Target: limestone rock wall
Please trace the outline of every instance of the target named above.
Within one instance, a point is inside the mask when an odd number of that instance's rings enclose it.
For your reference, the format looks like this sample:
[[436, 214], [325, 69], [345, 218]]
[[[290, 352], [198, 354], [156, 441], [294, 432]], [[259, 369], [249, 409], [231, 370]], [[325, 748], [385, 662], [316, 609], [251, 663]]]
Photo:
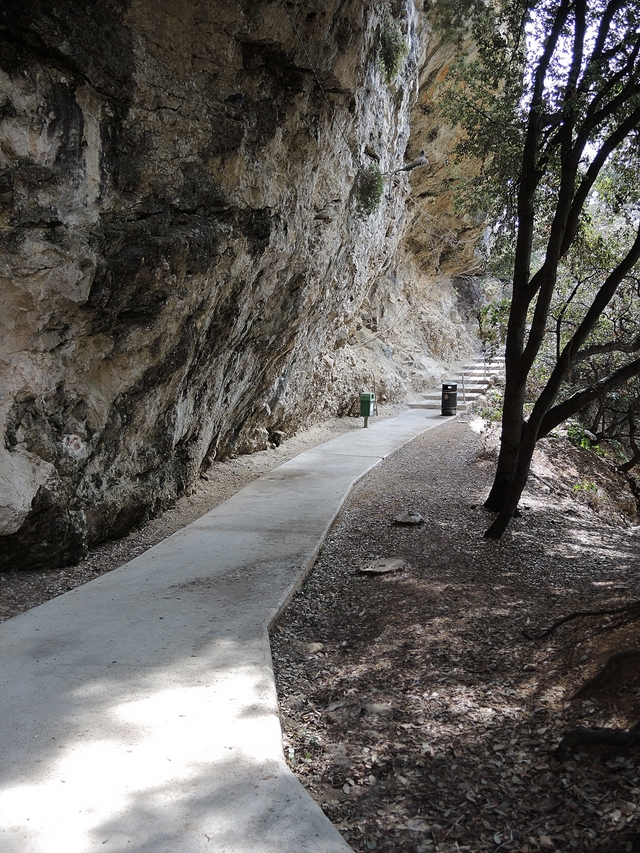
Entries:
[[[170, 504], [212, 459], [255, 450], [326, 413], [346, 413], [375, 370], [381, 395], [398, 400], [410, 387], [405, 341], [435, 375], [440, 362], [455, 360], [473, 348], [471, 333], [457, 311], [450, 275], [473, 267], [472, 252], [445, 264], [446, 242], [422, 232], [405, 197], [418, 173], [394, 173], [419, 144], [424, 129], [411, 125], [423, 101], [431, 32], [420, 2], [402, 0], [391, 7], [405, 34], [409, 51], [399, 76], [386, 84], [376, 54], [386, 5], [355, 0], [104, 0], [100, 3], [4, 0], [0, 11], [0, 570], [61, 565], [80, 559], [91, 544], [119, 535]], [[386, 177], [380, 208], [371, 215], [358, 215], [354, 196], [357, 172], [376, 162]], [[394, 343], [380, 336], [368, 344], [366, 318], [374, 313], [401, 335]], [[454, 231], [467, 226], [453, 221], [442, 227]]]

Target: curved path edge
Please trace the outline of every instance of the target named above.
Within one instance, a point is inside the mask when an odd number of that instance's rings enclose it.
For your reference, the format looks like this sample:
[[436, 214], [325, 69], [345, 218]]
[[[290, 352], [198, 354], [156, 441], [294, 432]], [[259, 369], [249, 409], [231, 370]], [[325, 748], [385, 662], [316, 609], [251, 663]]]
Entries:
[[107, 853], [348, 853], [351, 849], [285, 764], [267, 630], [309, 571], [330, 527], [356, 481], [387, 456], [428, 429], [453, 421], [434, 412], [408, 411], [398, 417], [376, 422], [366, 430], [348, 432], [299, 456], [255, 480], [214, 510], [123, 566], [0, 625], [0, 849], [5, 853], [80, 853], [97, 850]]

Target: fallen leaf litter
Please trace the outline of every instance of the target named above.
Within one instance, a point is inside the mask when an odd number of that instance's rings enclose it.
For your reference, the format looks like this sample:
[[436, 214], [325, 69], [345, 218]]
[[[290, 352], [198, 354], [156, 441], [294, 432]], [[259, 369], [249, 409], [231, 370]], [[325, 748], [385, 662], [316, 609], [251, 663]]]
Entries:
[[[603, 709], [594, 700], [568, 701], [618, 636], [575, 621], [539, 644], [525, 639], [523, 631], [545, 627], [558, 616], [578, 608], [638, 598], [638, 528], [608, 525], [612, 512], [601, 515], [575, 498], [565, 480], [573, 474], [554, 473], [541, 453], [524, 504], [530, 506], [498, 543], [481, 538], [491, 517], [482, 507], [495, 463], [480, 437], [461, 421], [427, 433], [388, 459], [357, 486], [330, 533], [312, 573], [272, 631], [272, 647], [281, 708], [285, 752], [292, 768], [356, 852], [416, 853], [466, 851], [600, 851], [610, 853], [640, 850], [640, 764], [638, 751], [579, 752], [561, 764], [553, 754], [565, 731], [577, 725], [630, 724], [616, 705]], [[429, 521], [421, 526], [399, 526], [392, 521], [409, 506]], [[393, 573], [363, 573], [363, 568], [395, 558], [407, 564]], [[627, 708], [640, 709], [639, 676], [627, 692]], [[549, 442], [547, 450], [561, 469], [566, 451], [559, 442]], [[300, 653], [300, 643], [323, 645], [315, 652]]]

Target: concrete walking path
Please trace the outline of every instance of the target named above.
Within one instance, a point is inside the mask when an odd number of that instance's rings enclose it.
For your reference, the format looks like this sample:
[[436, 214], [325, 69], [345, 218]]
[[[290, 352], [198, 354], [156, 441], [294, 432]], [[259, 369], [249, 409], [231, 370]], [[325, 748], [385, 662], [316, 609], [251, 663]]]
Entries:
[[217, 508], [122, 567], [0, 625], [0, 852], [5, 853], [125, 853], [350, 853], [348, 845], [288, 769], [284, 760], [267, 630], [307, 571], [354, 482], [390, 453], [426, 430], [452, 420], [422, 409], [372, 424], [369, 429], [349, 432], [299, 456], [253, 482]]

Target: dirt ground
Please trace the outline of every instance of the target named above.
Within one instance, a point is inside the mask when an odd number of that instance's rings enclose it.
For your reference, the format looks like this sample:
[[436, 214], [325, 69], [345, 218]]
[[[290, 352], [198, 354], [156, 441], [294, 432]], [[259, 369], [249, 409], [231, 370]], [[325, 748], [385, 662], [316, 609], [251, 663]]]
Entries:
[[[558, 618], [581, 609], [607, 608], [640, 599], [640, 531], [631, 494], [592, 453], [577, 450], [563, 440], [547, 440], [536, 458], [522, 513], [500, 542], [481, 538], [492, 517], [482, 507], [495, 465], [494, 446], [463, 421], [427, 433], [392, 456], [357, 485], [329, 535], [313, 572], [272, 631], [273, 656], [280, 698], [285, 750], [292, 768], [356, 852], [421, 853], [428, 851], [597, 851], [615, 853], [640, 850], [640, 751], [580, 746], [561, 761], [553, 754], [564, 735], [577, 726], [632, 727], [640, 716], [640, 669], [635, 659], [624, 663], [616, 674], [572, 701], [573, 694], [616, 650], [640, 648], [639, 611], [571, 620], [543, 640], [533, 640]], [[404, 567], [385, 575], [361, 571], [380, 558], [404, 560]], [[394, 518], [407, 510], [422, 515], [425, 523], [415, 526], [394, 525]]]

